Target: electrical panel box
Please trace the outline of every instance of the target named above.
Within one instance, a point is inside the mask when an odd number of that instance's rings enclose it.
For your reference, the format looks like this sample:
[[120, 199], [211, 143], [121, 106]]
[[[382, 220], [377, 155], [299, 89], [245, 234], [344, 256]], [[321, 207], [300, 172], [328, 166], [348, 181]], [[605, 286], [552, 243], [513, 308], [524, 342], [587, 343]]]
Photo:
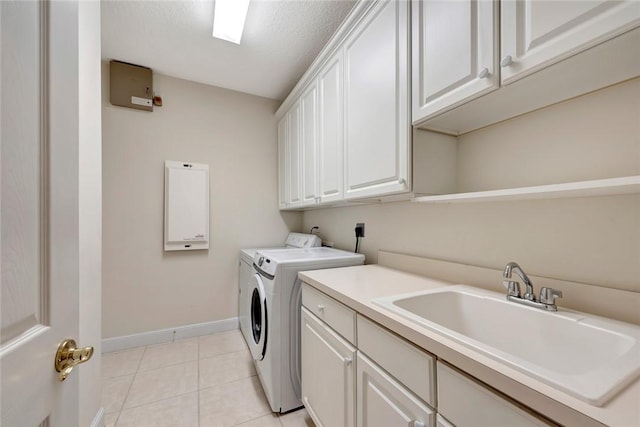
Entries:
[[153, 111], [153, 77], [151, 68], [136, 65], [114, 60], [110, 60], [110, 101], [112, 105], [120, 106], [148, 111]]
[[209, 225], [210, 221], [209, 210], [209, 166], [205, 164], [171, 161], [165, 161], [165, 210], [164, 251], [209, 249]]

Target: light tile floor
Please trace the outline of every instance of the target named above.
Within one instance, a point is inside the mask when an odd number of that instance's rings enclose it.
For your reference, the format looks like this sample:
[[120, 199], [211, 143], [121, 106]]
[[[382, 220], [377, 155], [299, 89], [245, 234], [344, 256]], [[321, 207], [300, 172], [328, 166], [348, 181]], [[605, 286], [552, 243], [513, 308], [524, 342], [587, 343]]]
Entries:
[[248, 349], [240, 332], [235, 330], [226, 332], [163, 344], [141, 347], [103, 355], [103, 381], [102, 402], [106, 415], [106, 427], [222, 427], [231, 426], [254, 427], [315, 427], [304, 409], [282, 415], [272, 414], [258, 378]]

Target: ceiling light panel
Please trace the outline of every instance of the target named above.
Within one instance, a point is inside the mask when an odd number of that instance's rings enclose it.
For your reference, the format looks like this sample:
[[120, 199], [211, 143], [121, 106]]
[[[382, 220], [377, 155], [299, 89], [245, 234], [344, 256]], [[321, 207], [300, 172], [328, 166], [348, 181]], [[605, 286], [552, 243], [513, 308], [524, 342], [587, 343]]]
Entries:
[[238, 44], [240, 44], [250, 0], [215, 0], [213, 32], [213, 37], [219, 38], [225, 40]]

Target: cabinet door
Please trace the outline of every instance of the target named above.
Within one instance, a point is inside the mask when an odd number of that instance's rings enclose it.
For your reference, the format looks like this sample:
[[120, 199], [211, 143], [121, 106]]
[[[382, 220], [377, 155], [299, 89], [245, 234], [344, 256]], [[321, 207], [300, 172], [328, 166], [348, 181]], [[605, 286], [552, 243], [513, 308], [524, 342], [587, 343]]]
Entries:
[[317, 87], [315, 81], [304, 92], [300, 100], [300, 107], [301, 127], [300, 131], [301, 139], [300, 143], [301, 153], [301, 187], [302, 205], [311, 205], [317, 203], [317, 117]]
[[445, 364], [437, 362], [438, 411], [457, 427], [490, 427], [499, 426], [522, 427], [546, 427], [554, 425], [537, 417], [506, 399], [496, 394], [479, 383]]
[[498, 51], [498, 3], [491, 0], [460, 0], [456, 1], [434, 0], [414, 0], [412, 11], [413, 104], [412, 109], [414, 123], [496, 89], [499, 87], [499, 78], [496, 72], [499, 67], [497, 63]]
[[373, 6], [346, 41], [344, 46], [345, 74], [344, 90], [345, 94], [345, 198], [370, 197], [401, 192], [409, 190], [410, 122], [408, 114], [409, 106], [408, 63], [409, 32], [408, 17], [409, 3], [405, 1], [380, 1]]
[[358, 351], [357, 362], [357, 427], [381, 427], [398, 426], [419, 427], [435, 427], [435, 411], [434, 411], [362, 354]]
[[340, 51], [329, 61], [320, 72], [318, 78], [319, 104], [319, 194], [322, 202], [331, 202], [343, 200], [343, 164], [344, 153], [343, 136], [343, 67], [342, 52]]
[[288, 183], [286, 203], [287, 201], [287, 207], [293, 207], [300, 206], [301, 202], [301, 179], [300, 162], [301, 158], [300, 151], [300, 103], [298, 100], [287, 114], [287, 149], [288, 159], [287, 157], [286, 180]]
[[504, 0], [501, 4], [501, 24], [502, 46], [501, 50], [502, 80], [503, 84], [507, 84], [631, 29], [640, 25], [640, 4], [635, 0], [612, 1], [608, 0], [545, 1], [535, 0]]
[[288, 115], [285, 115], [278, 123], [277, 129], [278, 135], [278, 186], [279, 208], [284, 210], [287, 206], [288, 188], [287, 169], [288, 171], [288, 150], [287, 143], [288, 121]]
[[317, 427], [334, 427], [338, 426], [353, 427], [355, 423], [355, 389], [354, 366], [356, 354], [356, 349], [334, 332], [325, 324], [303, 307], [302, 312], [301, 353], [302, 401]]
[[437, 414], [436, 417], [436, 427], [455, 427], [443, 417], [439, 414]]

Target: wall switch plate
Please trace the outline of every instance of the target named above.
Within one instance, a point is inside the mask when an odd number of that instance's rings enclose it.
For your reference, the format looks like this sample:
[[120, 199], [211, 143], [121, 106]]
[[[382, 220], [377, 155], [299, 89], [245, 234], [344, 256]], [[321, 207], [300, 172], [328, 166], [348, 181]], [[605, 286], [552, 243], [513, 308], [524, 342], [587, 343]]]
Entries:
[[152, 100], [150, 99], [133, 96], [131, 98], [131, 104], [144, 106], [149, 107], [153, 106], [152, 105]]

